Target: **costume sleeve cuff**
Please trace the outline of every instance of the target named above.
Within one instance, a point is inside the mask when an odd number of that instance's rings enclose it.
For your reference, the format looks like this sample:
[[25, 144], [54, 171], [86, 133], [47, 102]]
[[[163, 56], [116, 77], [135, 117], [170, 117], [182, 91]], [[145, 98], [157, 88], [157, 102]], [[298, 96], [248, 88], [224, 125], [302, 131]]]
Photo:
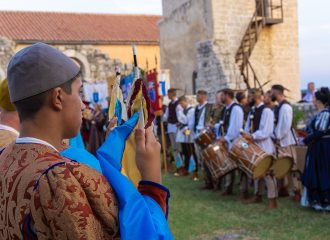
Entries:
[[162, 185], [151, 181], [140, 181], [138, 187], [139, 192], [143, 195], [146, 195], [150, 197], [156, 201], [159, 205], [163, 211], [167, 219], [168, 213], [168, 202], [170, 197], [170, 193], [168, 189]]
[[256, 137], [257, 136], [253, 133], [254, 134], [251, 134], [253, 140], [257, 140]]

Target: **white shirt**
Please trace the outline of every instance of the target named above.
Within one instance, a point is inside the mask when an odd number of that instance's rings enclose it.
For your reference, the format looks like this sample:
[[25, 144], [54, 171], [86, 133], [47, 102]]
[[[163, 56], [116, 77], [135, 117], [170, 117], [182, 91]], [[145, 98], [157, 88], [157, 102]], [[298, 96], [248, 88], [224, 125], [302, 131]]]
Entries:
[[[183, 124], [188, 125], [182, 129], [178, 129], [178, 132], [176, 138], [176, 142], [183, 143], [193, 143], [194, 141], [194, 136], [193, 132], [194, 126], [195, 108], [189, 106], [186, 108], [192, 108], [188, 111], [187, 115], [185, 115], [183, 109], [177, 113], [178, 119], [179, 122]], [[190, 130], [190, 135], [185, 135], [184, 133], [186, 129]]]
[[20, 138], [17, 138], [16, 141], [17, 144], [38, 144], [45, 145], [53, 149], [57, 152], [59, 151], [54, 147], [54, 146], [47, 142], [40, 139], [29, 137], [24, 137]]
[[[224, 137], [224, 138], [228, 145], [228, 146], [229, 151], [232, 147], [233, 143], [240, 135], [240, 129], [244, 128], [243, 127], [244, 113], [242, 109], [239, 105], [237, 105], [233, 107], [231, 112], [229, 124], [228, 128], [227, 133]], [[228, 110], [235, 102], [233, 101], [230, 105], [226, 106], [226, 110]], [[218, 125], [217, 127], [219, 130], [220, 125]]]
[[0, 129], [2, 130], [6, 130], [11, 132], [18, 136], [19, 136], [19, 132], [15, 129], [9, 126], [2, 124], [0, 124]]
[[[177, 128], [176, 124], [168, 123], [167, 126], [167, 133], [175, 133], [177, 132]], [[167, 107], [165, 112], [163, 116], [163, 121], [167, 121], [169, 116], [169, 108]], [[178, 112], [182, 110], [182, 108], [180, 104], [178, 104], [176, 108], [176, 114], [178, 114]], [[177, 100], [178, 101], [177, 97], [174, 101], [174, 104]]]
[[[274, 114], [272, 110], [268, 108], [265, 108], [262, 113], [260, 122], [259, 127], [259, 129], [252, 134], [252, 137], [256, 144], [262, 148], [263, 150], [269, 154], [274, 154], [275, 152], [275, 147], [272, 139], [271, 139], [274, 129]], [[248, 133], [250, 132], [251, 118], [250, 120], [251, 113], [249, 113], [247, 121], [245, 125], [245, 127], [244, 131]], [[264, 105], [263, 102], [256, 107], [258, 108]]]
[[303, 100], [307, 102], [308, 103], [312, 103], [314, 94], [314, 92], [312, 92], [308, 91], [304, 97]]
[[296, 144], [295, 139], [293, 135], [291, 127], [292, 127], [293, 114], [293, 110], [291, 106], [288, 104], [283, 104], [279, 112], [278, 122], [275, 128], [274, 133], [274, 138], [279, 141], [281, 147], [287, 147], [287, 146]]
[[206, 101], [204, 104], [200, 105], [197, 106], [198, 110], [201, 110], [202, 108], [202, 111], [200, 115], [200, 117], [198, 121], [198, 123], [196, 127], [196, 133], [198, 133], [205, 128], [205, 107], [207, 103]]

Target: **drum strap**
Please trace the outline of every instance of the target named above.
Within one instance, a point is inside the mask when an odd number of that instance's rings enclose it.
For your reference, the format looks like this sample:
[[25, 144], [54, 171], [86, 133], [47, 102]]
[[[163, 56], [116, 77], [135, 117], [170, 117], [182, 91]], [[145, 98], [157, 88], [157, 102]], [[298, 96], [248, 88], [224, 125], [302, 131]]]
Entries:
[[199, 109], [197, 105], [196, 107], [195, 110], [195, 123], [194, 128], [195, 132], [196, 132], [199, 121], [200, 118], [202, 113], [205, 108], [206, 105], [203, 106], [203, 107]]

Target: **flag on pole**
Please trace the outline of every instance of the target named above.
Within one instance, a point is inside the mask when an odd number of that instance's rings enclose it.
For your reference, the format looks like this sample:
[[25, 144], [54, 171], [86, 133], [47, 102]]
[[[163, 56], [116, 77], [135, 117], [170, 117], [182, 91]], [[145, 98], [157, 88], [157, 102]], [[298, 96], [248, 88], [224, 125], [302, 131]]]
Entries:
[[120, 71], [117, 71], [116, 76], [116, 80], [114, 83], [111, 93], [109, 109], [109, 119], [111, 119], [115, 117], [117, 117], [118, 121], [117, 120], [117, 125], [120, 125], [122, 122], [127, 120], [127, 115], [126, 106], [125, 106], [122, 92], [120, 88], [120, 84], [121, 76], [119, 72]]
[[[127, 118], [130, 119], [135, 114], [139, 113], [139, 118], [137, 126], [133, 127], [145, 128], [145, 129], [151, 126], [154, 119], [154, 115], [152, 111], [151, 102], [149, 97], [148, 90], [143, 81], [139, 76], [139, 69], [137, 64], [136, 50], [134, 44], [133, 46], [134, 70], [134, 75], [135, 79], [128, 95], [127, 102]], [[141, 179], [141, 175], [137, 167], [135, 158], [136, 154], [135, 138], [135, 134], [132, 128], [132, 135], [131, 133], [125, 143], [125, 148], [122, 157], [122, 165], [121, 172], [131, 180], [134, 186], [138, 186], [138, 184]]]
[[154, 116], [150, 107], [150, 101], [146, 87], [141, 79], [137, 78], [134, 82], [128, 101], [127, 110], [123, 102], [122, 93], [119, 87], [118, 80], [112, 90], [111, 101], [109, 108], [109, 116], [124, 120], [117, 122], [117, 126], [112, 130], [104, 143], [97, 151], [97, 159], [84, 149], [74, 148], [69, 148], [60, 154], [74, 160], [85, 163], [98, 171], [104, 175], [114, 190], [118, 199], [120, 239], [126, 240], [131, 239], [157, 239], [172, 240], [173, 238], [167, 223], [167, 212], [165, 217], [161, 208], [151, 197], [141, 194], [136, 188], [141, 177], [136, 165], [135, 156], [135, 135], [134, 130], [142, 121], [144, 129], [151, 126]]
[[[129, 97], [127, 100], [127, 115], [130, 119], [134, 114], [138, 113], [143, 115], [144, 123], [143, 128], [147, 128], [151, 126], [154, 119], [154, 115], [151, 108], [151, 102], [148, 93], [148, 91], [142, 79], [136, 79], [133, 84]], [[141, 179], [140, 171], [138, 171], [135, 160], [135, 134], [133, 131], [127, 140], [126, 143], [122, 161], [122, 173], [128, 177], [136, 187]], [[142, 104], [142, 111], [141, 108], [141, 102]]]
[[80, 145], [75, 147], [71, 147], [61, 152], [61, 155], [68, 158], [87, 165], [93, 168], [104, 175], [115, 192], [118, 201], [120, 232], [120, 239], [124, 240], [135, 239], [157, 239], [172, 240], [173, 237], [168, 226], [167, 221], [161, 208], [151, 197], [142, 195], [139, 192], [128, 178], [121, 173], [122, 164], [121, 163], [125, 146], [125, 142], [137, 124], [140, 113], [135, 113], [131, 118], [121, 125], [114, 128], [110, 133], [103, 145], [98, 149], [97, 154], [98, 158], [91, 154]]

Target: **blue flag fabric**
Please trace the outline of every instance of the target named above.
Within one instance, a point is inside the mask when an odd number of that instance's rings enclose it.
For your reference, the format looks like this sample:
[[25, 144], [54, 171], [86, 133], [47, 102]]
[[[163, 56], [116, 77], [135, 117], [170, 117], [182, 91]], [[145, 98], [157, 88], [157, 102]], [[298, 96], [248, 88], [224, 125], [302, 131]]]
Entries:
[[122, 121], [122, 107], [121, 103], [119, 99], [117, 99], [116, 102], [115, 110], [115, 114], [118, 119], [117, 121], [118, 125], [121, 125]]
[[69, 146], [71, 147], [85, 149], [85, 147], [80, 131], [77, 136], [69, 140]]
[[190, 173], [195, 171], [196, 169], [196, 163], [194, 158], [192, 154], [189, 161], [188, 173], [189, 171]]
[[177, 169], [183, 166], [183, 161], [181, 156], [180, 153], [177, 153], [176, 158], [176, 167]]
[[[137, 112], [129, 119], [123, 124], [114, 128], [109, 135], [101, 147], [97, 151], [97, 155], [100, 161], [106, 161], [115, 167], [119, 171], [121, 171], [122, 165], [122, 157], [125, 147], [126, 138], [127, 139], [134, 129], [138, 121], [139, 117], [139, 113]], [[102, 168], [103, 170], [107, 170], [106, 168]]]
[[[151, 240], [155, 239], [172, 240], [173, 238], [162, 210], [158, 204], [151, 197], [142, 195], [134, 186], [129, 179], [120, 172], [121, 168], [121, 160], [125, 145], [126, 140], [134, 129], [138, 121], [139, 113], [135, 113], [131, 118], [122, 125], [113, 129], [104, 143], [97, 151], [98, 159], [84, 149], [74, 148], [70, 148], [60, 153], [64, 156], [76, 161], [84, 163], [97, 170], [105, 176], [115, 192], [118, 200], [119, 206], [120, 237], [122, 240], [133, 239], [140, 239]], [[169, 191], [164, 187], [157, 185], [167, 191]]]
[[61, 152], [61, 155], [67, 158], [74, 160], [78, 162], [83, 163], [88, 166], [96, 170], [101, 173], [102, 173], [102, 170], [99, 162], [97, 158], [85, 149], [83, 148], [82, 148], [71, 147]]

